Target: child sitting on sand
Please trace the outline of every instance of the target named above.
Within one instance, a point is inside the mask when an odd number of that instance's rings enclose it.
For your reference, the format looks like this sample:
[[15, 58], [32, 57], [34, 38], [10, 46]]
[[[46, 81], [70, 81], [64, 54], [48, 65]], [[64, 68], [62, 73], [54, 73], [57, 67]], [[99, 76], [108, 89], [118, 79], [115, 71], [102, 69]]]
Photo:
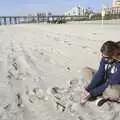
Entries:
[[101, 48], [102, 57], [98, 71], [94, 74], [93, 75], [94, 71], [92, 68], [91, 70], [87, 68], [85, 68], [83, 69], [83, 73], [88, 72], [92, 73], [93, 77], [92, 75], [92, 80], [89, 85], [85, 88], [88, 93], [88, 95], [84, 98], [81, 100], [81, 104], [83, 104], [87, 102], [87, 101], [91, 101], [96, 99], [99, 96], [101, 96], [110, 83], [108, 82], [110, 78], [111, 80], [114, 73], [115, 75], [116, 73], [116, 67], [115, 69], [116, 59], [115, 61], [113, 57], [115, 52], [115, 51], [118, 46], [115, 42], [111, 41], [108, 41], [104, 43]]
[[111, 101], [115, 102], [120, 103], [120, 42], [117, 42], [118, 48], [116, 48], [114, 52], [113, 59], [117, 60], [116, 61], [114, 69], [115, 69], [115, 73], [108, 79], [108, 82], [109, 86], [108, 87], [103, 94], [103, 97], [98, 103], [99, 106], [103, 105], [106, 101]]

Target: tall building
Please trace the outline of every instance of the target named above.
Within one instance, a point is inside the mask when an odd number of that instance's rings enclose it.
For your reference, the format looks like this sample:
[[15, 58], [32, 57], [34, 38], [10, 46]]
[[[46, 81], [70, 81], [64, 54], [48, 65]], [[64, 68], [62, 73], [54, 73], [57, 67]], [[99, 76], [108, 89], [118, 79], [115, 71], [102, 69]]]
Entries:
[[120, 7], [120, 0], [113, 0], [113, 4], [112, 7]]
[[88, 9], [80, 6], [80, 5], [73, 7], [72, 9], [66, 12], [65, 11], [65, 16], [83, 16], [87, 15], [91, 13], [93, 13], [92, 9], [88, 8]]

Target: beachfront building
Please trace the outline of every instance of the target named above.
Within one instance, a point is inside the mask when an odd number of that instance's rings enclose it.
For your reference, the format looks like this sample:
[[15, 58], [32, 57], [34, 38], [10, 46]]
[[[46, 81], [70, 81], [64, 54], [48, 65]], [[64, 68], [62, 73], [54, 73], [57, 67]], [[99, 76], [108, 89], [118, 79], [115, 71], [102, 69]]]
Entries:
[[92, 15], [90, 19], [97, 20], [101, 20], [102, 18], [102, 13], [105, 13], [104, 18], [104, 19], [108, 20], [113, 19], [120, 19], [120, 0], [113, 0], [113, 2], [111, 6], [106, 6], [104, 5], [102, 9], [99, 9], [93, 16]]
[[119, 15], [120, 13], [120, 7], [109, 7], [104, 9], [105, 11], [106, 16], [108, 14], [110, 14], [115, 15], [113, 14]]
[[112, 7], [120, 7], [120, 0], [113, 0], [113, 4]]
[[90, 13], [94, 13], [93, 12], [89, 7], [88, 9], [80, 6], [76, 6], [74, 7], [70, 10], [66, 12], [65, 11], [65, 16], [86, 16], [90, 14]]
[[108, 7], [104, 8], [106, 15], [110, 14], [113, 15], [120, 15], [120, 0], [113, 0], [113, 2], [112, 7]]

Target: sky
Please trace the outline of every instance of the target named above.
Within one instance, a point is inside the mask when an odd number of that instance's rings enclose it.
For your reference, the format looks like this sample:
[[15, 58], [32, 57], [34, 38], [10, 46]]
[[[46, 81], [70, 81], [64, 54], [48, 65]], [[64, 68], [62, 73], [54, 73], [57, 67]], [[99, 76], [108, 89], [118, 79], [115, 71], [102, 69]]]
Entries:
[[94, 9], [95, 10], [102, 8], [102, 4], [111, 6], [112, 4], [112, 0], [1, 0], [0, 3], [0, 16], [5, 15], [25, 15], [29, 13], [43, 12], [48, 11], [49, 11], [55, 14], [63, 14], [67, 11], [73, 7], [77, 5], [80, 5], [84, 7], [90, 7]]

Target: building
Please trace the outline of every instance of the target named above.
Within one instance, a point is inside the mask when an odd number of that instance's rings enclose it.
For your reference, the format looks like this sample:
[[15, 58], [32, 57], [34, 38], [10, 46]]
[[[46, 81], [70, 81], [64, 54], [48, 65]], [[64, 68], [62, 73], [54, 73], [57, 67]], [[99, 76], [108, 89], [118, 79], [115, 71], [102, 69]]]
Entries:
[[74, 7], [70, 10], [65, 13], [65, 16], [79, 16], [80, 14], [80, 7], [76, 6], [78, 7]]
[[104, 8], [106, 16], [107, 15], [109, 14], [110, 16], [110, 14], [113, 15], [120, 15], [120, 0], [113, 0], [112, 7], [108, 7]]
[[46, 16], [52, 16], [52, 13], [50, 12], [46, 12]]
[[120, 7], [120, 0], [113, 0], [113, 4], [112, 7]]
[[120, 13], [120, 7], [108, 7], [110, 8], [105, 8], [105, 14], [114, 14], [119, 15]]
[[89, 8], [87, 9], [82, 7], [78, 5], [79, 6], [74, 7], [70, 10], [66, 12], [65, 11], [65, 16], [85, 16], [91, 13], [93, 13], [93, 11]]

